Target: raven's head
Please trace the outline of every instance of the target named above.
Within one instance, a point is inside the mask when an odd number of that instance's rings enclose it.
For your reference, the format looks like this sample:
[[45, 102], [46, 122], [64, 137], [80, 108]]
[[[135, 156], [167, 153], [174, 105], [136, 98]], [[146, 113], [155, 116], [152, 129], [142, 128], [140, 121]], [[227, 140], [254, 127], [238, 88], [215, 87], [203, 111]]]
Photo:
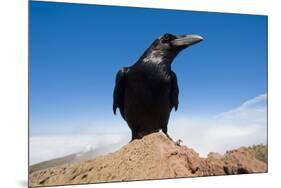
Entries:
[[155, 42], [155, 48], [166, 50], [175, 51], [179, 51], [197, 43], [201, 42], [203, 39], [201, 36], [197, 35], [174, 35], [167, 33], [158, 38]]
[[146, 51], [142, 57], [143, 62], [150, 62], [159, 64], [160, 63], [166, 63], [170, 64], [180, 51], [190, 46], [200, 42], [204, 39], [202, 37], [198, 35], [174, 35], [167, 33], [166, 33], [155, 40], [151, 45]]

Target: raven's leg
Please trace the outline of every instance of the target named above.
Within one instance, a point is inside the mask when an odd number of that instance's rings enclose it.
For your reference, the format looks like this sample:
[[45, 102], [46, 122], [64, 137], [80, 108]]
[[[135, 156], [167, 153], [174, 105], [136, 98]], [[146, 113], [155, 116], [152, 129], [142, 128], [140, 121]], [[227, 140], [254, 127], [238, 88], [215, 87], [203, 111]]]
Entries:
[[164, 132], [168, 137], [167, 130], [167, 123], [166, 125], [162, 127], [163, 134]]
[[183, 141], [179, 140], [175, 142], [168, 134], [167, 131], [167, 126], [164, 126], [164, 128], [162, 130], [165, 135], [174, 143], [179, 146], [181, 145], [179, 144]]
[[174, 140], [168, 135], [167, 130], [167, 125], [163, 127], [162, 130], [165, 135], [172, 141]]

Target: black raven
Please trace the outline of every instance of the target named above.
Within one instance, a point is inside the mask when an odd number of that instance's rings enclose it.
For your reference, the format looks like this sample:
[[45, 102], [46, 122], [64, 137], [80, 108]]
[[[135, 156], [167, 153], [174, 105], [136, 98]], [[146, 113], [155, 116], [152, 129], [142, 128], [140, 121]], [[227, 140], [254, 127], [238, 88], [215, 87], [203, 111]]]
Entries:
[[113, 96], [113, 110], [115, 115], [118, 107], [121, 114], [125, 121], [126, 121], [132, 132], [132, 140], [140, 138], [148, 134], [161, 130], [170, 138], [167, 133], [167, 126], [171, 110], [175, 108], [176, 111], [178, 107], [178, 97], [179, 91], [176, 74], [171, 69], [171, 64], [174, 58], [184, 49], [203, 40], [202, 36], [196, 35], [174, 35], [166, 33], [155, 40], [135, 64], [129, 67], [125, 67], [119, 70], [117, 74]]

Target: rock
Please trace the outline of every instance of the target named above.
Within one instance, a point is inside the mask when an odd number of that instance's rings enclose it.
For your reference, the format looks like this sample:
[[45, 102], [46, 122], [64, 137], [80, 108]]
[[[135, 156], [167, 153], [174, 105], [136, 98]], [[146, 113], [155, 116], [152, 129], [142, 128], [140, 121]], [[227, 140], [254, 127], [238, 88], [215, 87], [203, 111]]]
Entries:
[[239, 174], [243, 174], [261, 172], [267, 172], [267, 165], [264, 161], [259, 160], [255, 157], [255, 153], [247, 148], [243, 147], [241, 147], [241, 148], [225, 152], [227, 153], [223, 155], [216, 153], [211, 152], [208, 156], [208, 158], [204, 160], [203, 161], [201, 165], [201, 171], [202, 169], [204, 175], [222, 175]]
[[242, 174], [249, 173], [262, 172], [267, 171], [267, 164], [261, 161], [256, 158], [255, 153], [244, 147], [235, 150], [229, 151], [227, 151], [223, 159], [224, 163], [224, 169], [226, 174]]
[[267, 172], [267, 164], [255, 157], [255, 153], [246, 148], [241, 148], [227, 152], [223, 155], [216, 153], [210, 153], [207, 158], [200, 158], [199, 154], [192, 149], [185, 146], [179, 146], [173, 142], [162, 133], [154, 133], [137, 140], [135, 140], [124, 146], [119, 150], [110, 154], [83, 161], [70, 163], [30, 173], [30, 181], [29, 183], [31, 187], [38, 186], [45, 186], [69, 184], [78, 184], [89, 183], [108, 182], [121, 181], [144, 180], [183, 177], [206, 176], [215, 175], [238, 174], [260, 172]]

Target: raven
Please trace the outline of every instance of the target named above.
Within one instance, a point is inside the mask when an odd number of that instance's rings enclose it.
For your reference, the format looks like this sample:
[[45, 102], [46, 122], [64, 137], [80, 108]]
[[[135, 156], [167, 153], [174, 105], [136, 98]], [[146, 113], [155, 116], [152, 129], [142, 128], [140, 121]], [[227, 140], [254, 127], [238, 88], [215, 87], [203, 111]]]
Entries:
[[179, 91], [176, 74], [171, 69], [171, 64], [174, 58], [184, 49], [203, 40], [202, 36], [196, 35], [174, 35], [166, 33], [155, 40], [143, 54], [137, 62], [131, 66], [121, 68], [116, 75], [115, 86], [113, 94], [113, 111], [115, 115], [118, 107], [123, 118], [127, 123], [132, 132], [132, 140], [141, 138], [146, 135], [161, 130], [170, 138], [167, 133], [167, 128], [170, 112], [174, 107], [176, 111], [178, 107], [178, 99]]

